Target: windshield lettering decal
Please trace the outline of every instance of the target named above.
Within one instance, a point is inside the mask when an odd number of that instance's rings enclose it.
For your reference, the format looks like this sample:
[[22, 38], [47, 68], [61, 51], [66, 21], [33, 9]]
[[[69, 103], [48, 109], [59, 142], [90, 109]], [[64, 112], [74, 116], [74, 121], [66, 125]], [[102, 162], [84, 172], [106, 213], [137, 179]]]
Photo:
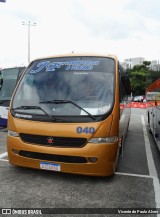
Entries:
[[22, 118], [32, 119], [32, 115], [28, 115], [20, 114], [16, 113], [15, 116], [15, 117]]
[[71, 66], [67, 66], [65, 70], [76, 70], [74, 71], [83, 70], [87, 70], [85, 71], [89, 70], [92, 70], [93, 68], [93, 66], [91, 65], [73, 65]]
[[84, 71], [80, 72], [74, 72], [74, 75], [88, 75], [88, 72], [82, 72]]
[[46, 67], [46, 71], [55, 71], [56, 68], [61, 68], [62, 65], [64, 65], [63, 62], [55, 62], [48, 64]]
[[51, 61], [44, 61], [46, 62], [42, 62], [38, 63], [36, 67], [38, 68], [35, 70], [31, 70], [30, 73], [33, 74], [39, 72], [47, 66], [50, 62]]
[[70, 60], [72, 61], [58, 62], [43, 61], [41, 62], [36, 65], [36, 69], [32, 69], [30, 72], [30, 74], [35, 74], [45, 69], [45, 72], [52, 72], [56, 70], [54, 69], [58, 69], [62, 67], [62, 66], [66, 66], [65, 69], [65, 70], [78, 71], [87, 71], [92, 70], [94, 66], [99, 65], [99, 61], [84, 60], [80, 60], [74, 61]]
[[79, 60], [81, 61], [68, 61], [67, 64], [67, 68], [66, 66], [65, 70], [76, 70], [74, 71], [83, 70], [81, 71], [86, 70], [86, 71], [88, 70], [92, 70], [94, 65], [98, 65], [99, 63], [99, 61], [95, 61], [85, 60], [87, 61], [83, 60]]

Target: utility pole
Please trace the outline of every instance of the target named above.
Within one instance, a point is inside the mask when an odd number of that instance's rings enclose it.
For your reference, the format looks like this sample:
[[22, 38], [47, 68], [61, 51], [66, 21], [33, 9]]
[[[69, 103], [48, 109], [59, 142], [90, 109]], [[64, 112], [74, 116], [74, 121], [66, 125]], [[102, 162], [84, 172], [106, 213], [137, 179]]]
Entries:
[[32, 23], [29, 21], [28, 23], [24, 22], [22, 22], [22, 25], [26, 25], [28, 28], [28, 63], [30, 63], [30, 27], [32, 26], [36, 26], [36, 23]]

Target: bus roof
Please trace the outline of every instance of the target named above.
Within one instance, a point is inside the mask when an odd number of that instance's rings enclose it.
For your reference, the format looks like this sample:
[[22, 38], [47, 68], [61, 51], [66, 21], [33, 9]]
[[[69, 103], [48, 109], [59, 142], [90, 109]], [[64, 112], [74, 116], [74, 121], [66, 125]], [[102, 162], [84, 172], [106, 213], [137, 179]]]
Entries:
[[37, 58], [32, 60], [32, 62], [38, 60], [49, 58], [54, 58], [69, 57], [77, 57], [84, 56], [88, 57], [86, 56], [90, 57], [88, 56], [95, 57], [105, 57], [112, 58], [116, 60], [118, 60], [117, 56], [116, 55], [108, 54], [92, 53], [70, 53], [66, 54], [62, 54], [50, 56], [46, 56]]

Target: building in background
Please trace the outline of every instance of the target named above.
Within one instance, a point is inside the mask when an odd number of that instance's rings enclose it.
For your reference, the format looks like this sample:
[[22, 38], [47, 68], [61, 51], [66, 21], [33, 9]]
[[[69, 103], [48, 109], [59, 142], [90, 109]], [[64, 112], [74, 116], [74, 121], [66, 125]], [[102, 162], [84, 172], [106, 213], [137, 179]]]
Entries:
[[143, 61], [145, 61], [145, 58], [141, 57], [136, 57], [134, 58], [129, 58], [125, 59], [123, 63], [121, 63], [124, 69], [130, 68], [131, 70], [135, 65], [139, 65], [143, 64]]
[[[121, 62], [121, 66], [122, 65], [124, 69], [128, 69], [126, 68], [132, 69], [135, 65], [139, 65], [143, 64], [143, 61], [145, 61], [145, 58], [141, 57], [137, 57], [133, 58], [128, 58], [123, 61], [125, 62]], [[160, 71], [160, 61], [158, 60], [152, 60], [150, 66], [149, 65], [150, 70], [155, 71]]]
[[160, 71], [160, 65], [159, 60], [152, 60], [150, 66], [150, 70], [155, 71]]

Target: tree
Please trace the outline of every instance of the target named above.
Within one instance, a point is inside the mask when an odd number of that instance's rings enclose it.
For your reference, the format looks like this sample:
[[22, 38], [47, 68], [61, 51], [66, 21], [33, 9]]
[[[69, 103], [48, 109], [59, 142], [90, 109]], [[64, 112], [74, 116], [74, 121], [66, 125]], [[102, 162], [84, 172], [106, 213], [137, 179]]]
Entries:
[[152, 63], [149, 61], [144, 61], [142, 65], [136, 65], [132, 68], [134, 69], [128, 69], [128, 71], [130, 79], [132, 91], [133, 96], [134, 95], [143, 95], [145, 94], [145, 90], [147, 85], [146, 81], [148, 80], [146, 79], [149, 73], [149, 65]]
[[127, 69], [127, 71], [129, 75], [131, 84], [132, 92], [133, 95], [145, 95], [146, 89], [149, 85], [159, 78], [160, 78], [160, 71], [154, 72], [156, 71], [150, 70], [150, 67], [151, 61], [143, 61], [143, 64], [141, 65], [136, 65], [132, 68], [134, 69]]
[[160, 78], [160, 71], [156, 71], [150, 70], [147, 77], [147, 86], [148, 86], [158, 79]]

